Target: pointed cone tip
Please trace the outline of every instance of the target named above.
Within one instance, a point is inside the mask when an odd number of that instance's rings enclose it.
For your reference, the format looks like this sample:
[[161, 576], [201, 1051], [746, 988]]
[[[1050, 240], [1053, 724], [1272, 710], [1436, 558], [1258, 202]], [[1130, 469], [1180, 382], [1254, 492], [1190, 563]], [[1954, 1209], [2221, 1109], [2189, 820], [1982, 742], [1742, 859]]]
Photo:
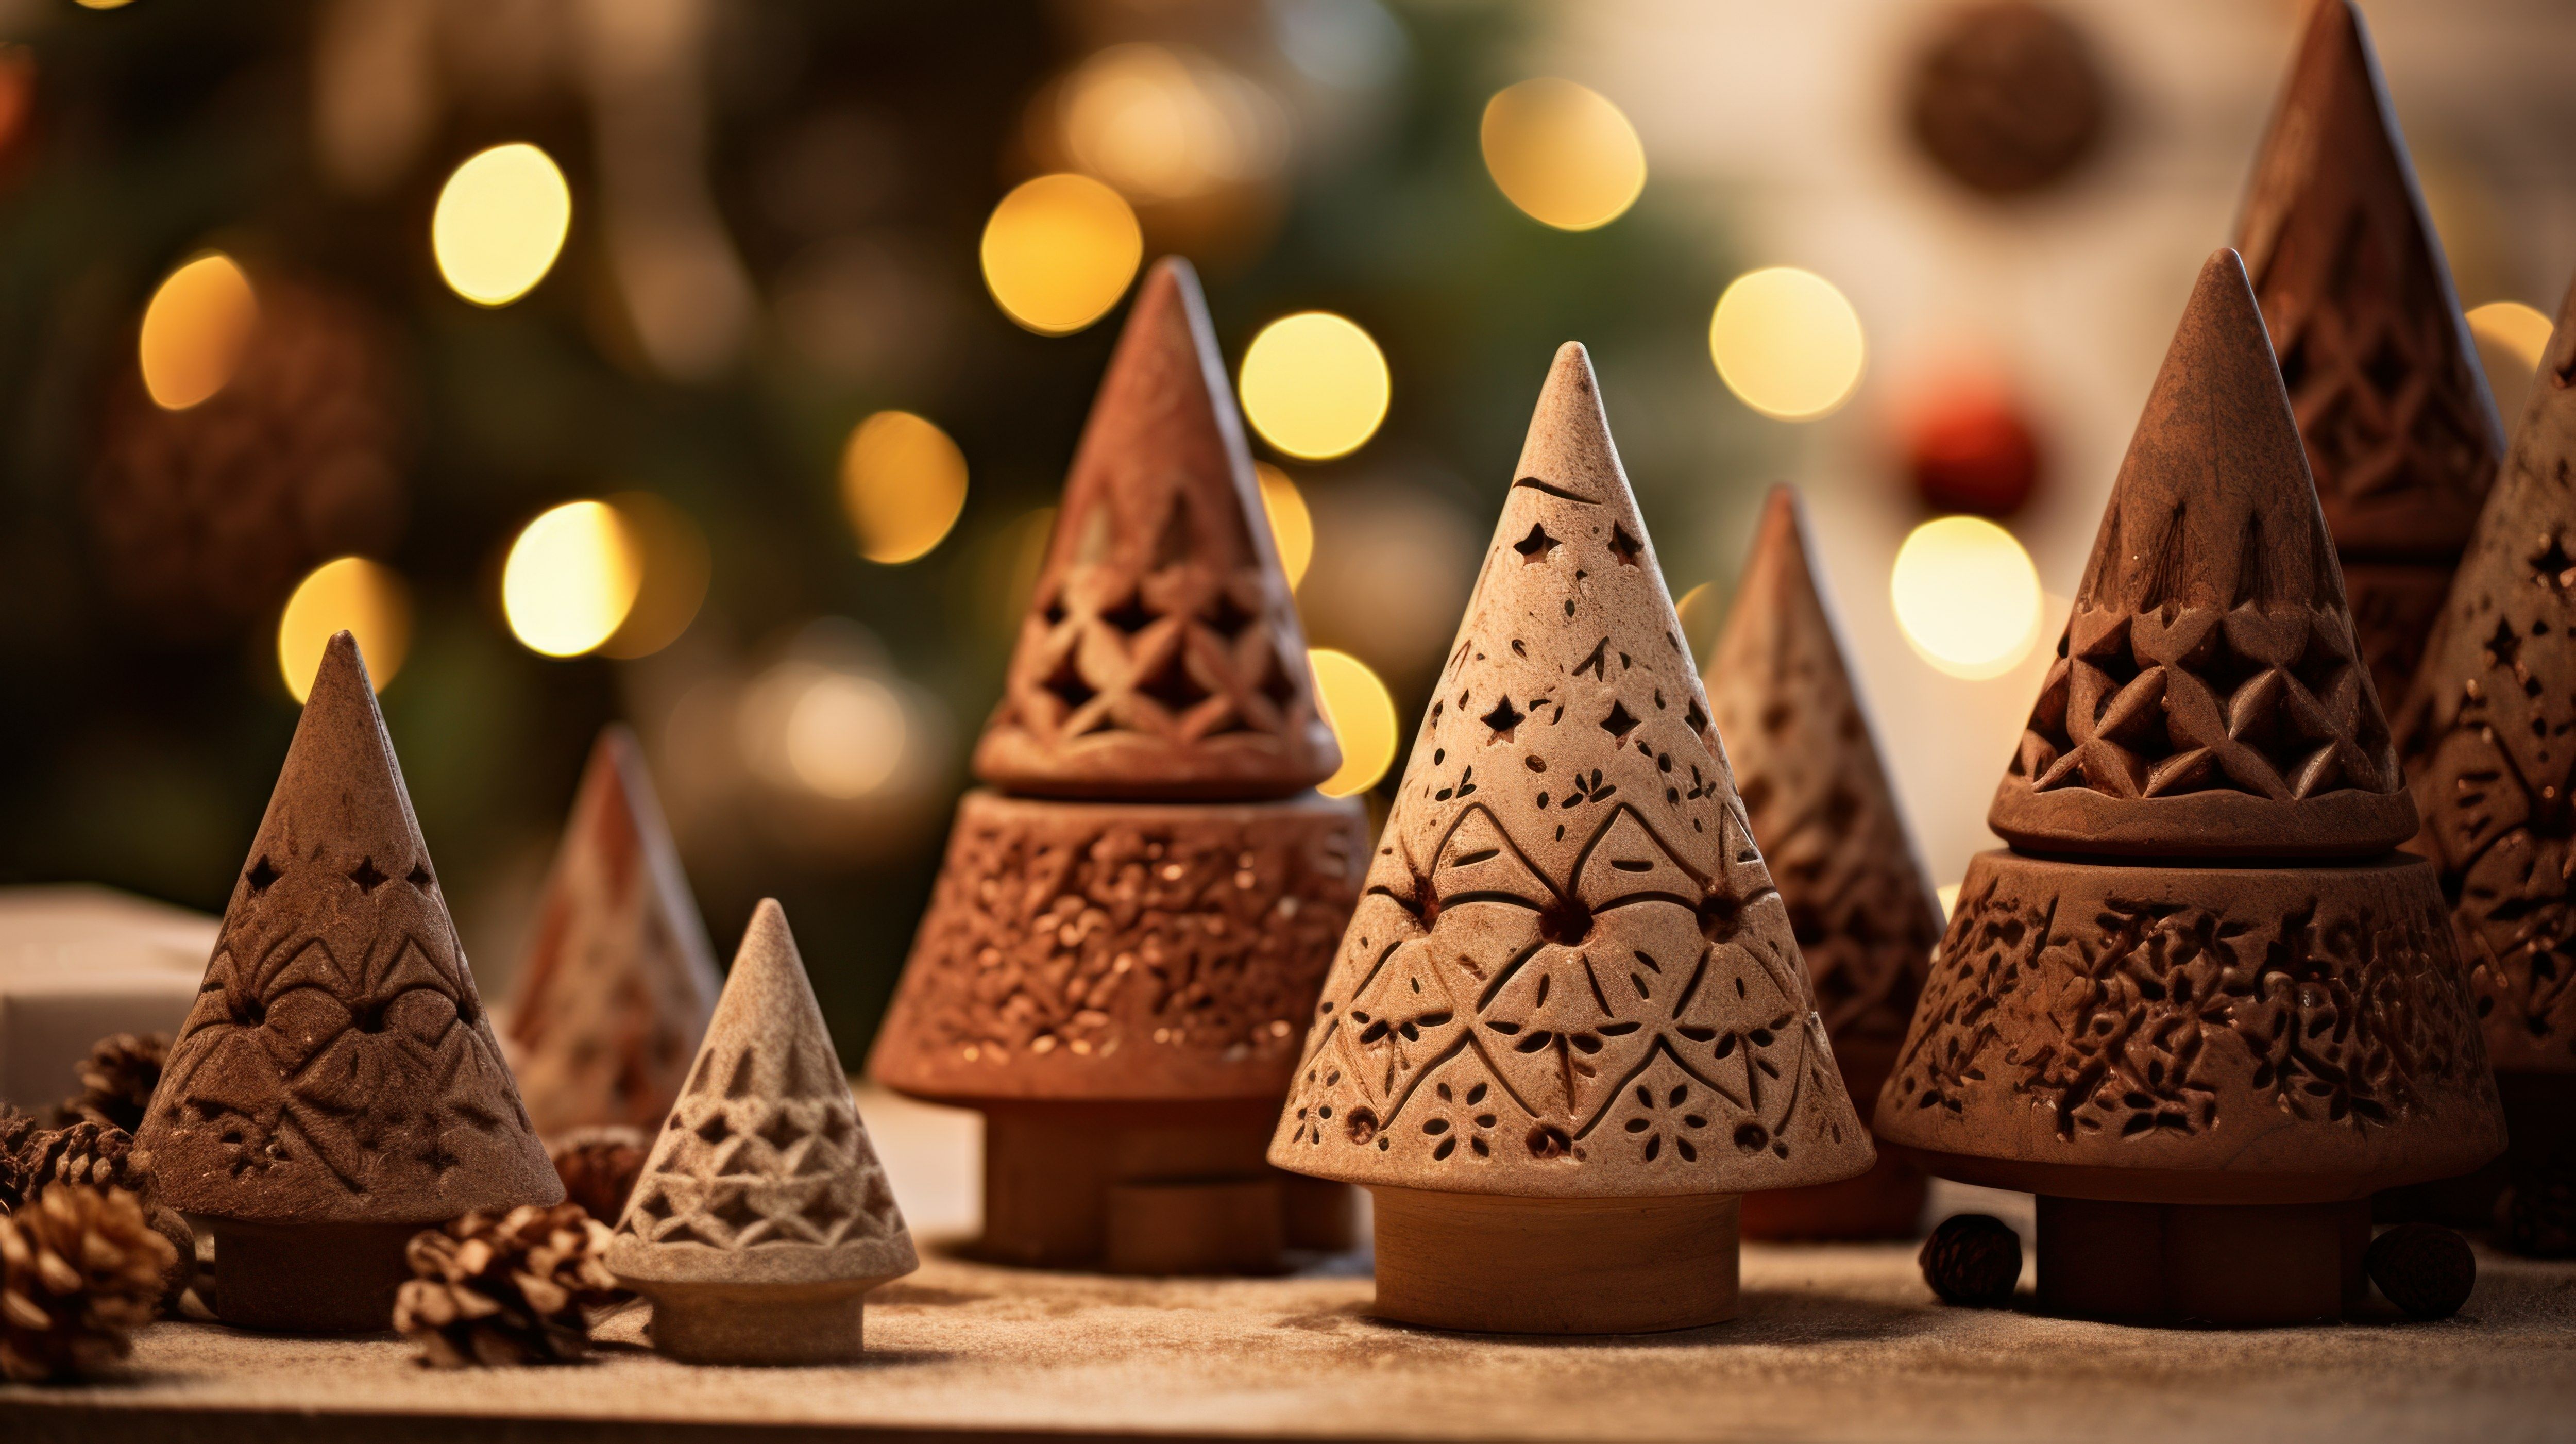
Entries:
[[1514, 472], [1514, 481], [1535, 480], [1585, 501], [1602, 501], [1626, 487], [1588, 350], [1578, 341], [1568, 340], [1556, 350], [1532, 414], [1523, 449]]

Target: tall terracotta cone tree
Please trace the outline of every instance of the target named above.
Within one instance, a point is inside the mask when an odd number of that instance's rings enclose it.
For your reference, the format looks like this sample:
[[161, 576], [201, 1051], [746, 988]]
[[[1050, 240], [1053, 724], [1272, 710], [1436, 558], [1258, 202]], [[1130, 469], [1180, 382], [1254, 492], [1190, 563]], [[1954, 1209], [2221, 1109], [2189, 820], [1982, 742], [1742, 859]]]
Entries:
[[[1780, 890], [1849, 1094], [1874, 1100], [1894, 1062], [1942, 926], [1940, 909], [1896, 801], [1834, 625], [1817, 586], [1800, 499], [1783, 485], [1770, 492], [1751, 555], [1705, 677], [1713, 720], [1726, 745], [1753, 836]], [[1899, 1158], [1884, 1156], [1861, 1178], [1814, 1187], [1747, 1194], [1742, 1207], [1742, 1230], [1749, 1237], [1808, 1239], [1910, 1237], [1918, 1230], [1926, 1193], [1924, 1174]]]
[[233, 892], [198, 1001], [175, 1040], [136, 1144], [154, 1154], [162, 1203], [210, 1220], [221, 1262], [212, 1308], [227, 1321], [257, 1327], [318, 1330], [388, 1329], [396, 1286], [410, 1274], [401, 1250], [411, 1233], [464, 1212], [559, 1202], [563, 1190], [536, 1137], [476, 991], [353, 637], [342, 631], [329, 642], [267, 810]]
[[[2576, 836], [2570, 760], [2576, 753], [2576, 485], [2576, 286], [2570, 287], [2498, 483], [2463, 561], [2398, 725], [2399, 742], [2426, 826], [2415, 845], [2434, 859], [2441, 876], [2509, 1121], [2512, 1171], [2518, 1186], [2538, 1186], [2538, 1170], [2576, 1137]], [[2473, 1221], [2486, 1221], [2500, 1177], [2490, 1177], [2442, 1200]]]
[[999, 705], [975, 754], [984, 789], [963, 799], [939, 882], [870, 1062], [872, 1076], [896, 1090], [985, 1112], [985, 1252], [1005, 1260], [1150, 1272], [1211, 1272], [1275, 1268], [1285, 1241], [1330, 1244], [1348, 1194], [1283, 1179], [1262, 1162], [1262, 1145], [1295, 1058], [1295, 1037], [1355, 899], [1368, 845], [1360, 803], [1315, 794], [1339, 755], [1317, 705], [1290, 588], [1272, 547], [1246, 446], [1194, 277], [1183, 261], [1163, 260], [1142, 285], [1081, 442]]
[[602, 732], [592, 752], [544, 893], [528, 952], [517, 975], [504, 1021], [522, 1094], [539, 1132], [550, 1137], [581, 1127], [619, 1124], [654, 1127], [670, 1109], [704, 1034], [720, 985], [703, 926], [632, 731], [614, 724]]
[[662, 1352], [699, 1363], [808, 1364], [847, 1361], [862, 1353], [864, 1296], [878, 1285], [917, 1269], [917, 1253], [853, 1098], [780, 905], [765, 898], [755, 910], [685, 1089], [664, 1123], [605, 1257], [612, 1273], [653, 1300], [652, 1342]]
[[2430, 224], [2361, 18], [2352, 0], [2316, 0], [2254, 168], [2236, 238], [2270, 331], [2330, 532], [2342, 562], [2363, 659], [2387, 704], [2402, 698], [2496, 472], [2504, 438], [2435, 233]]
[[1879, 1139], [1941, 1176], [2039, 1194], [2038, 1286], [2044, 1306], [2088, 1316], [2256, 1325], [2334, 1316], [2356, 1291], [2373, 1190], [2462, 1173], [2504, 1146], [2497, 1097], [2432, 866], [2389, 851], [2417, 827], [2380, 709], [2359, 662], [2339, 574], [2260, 317], [2235, 252], [2222, 250], [2204, 267], [2124, 461], [2054, 664], [1988, 818], [2013, 847], [1974, 858], [1876, 1120]]
[[1270, 1155], [1279, 1166], [1370, 1186], [1376, 1199], [1378, 1313], [1412, 1323], [1507, 1332], [1596, 1333], [1689, 1327], [1733, 1316], [1738, 1197], [1748, 1191], [1828, 1183], [1863, 1173], [1874, 1154], [1842, 1084], [1784, 903], [1754, 842], [1640, 515], [1617, 459], [1585, 350], [1569, 342], [1556, 355], [1484, 565], [1312, 1024]]

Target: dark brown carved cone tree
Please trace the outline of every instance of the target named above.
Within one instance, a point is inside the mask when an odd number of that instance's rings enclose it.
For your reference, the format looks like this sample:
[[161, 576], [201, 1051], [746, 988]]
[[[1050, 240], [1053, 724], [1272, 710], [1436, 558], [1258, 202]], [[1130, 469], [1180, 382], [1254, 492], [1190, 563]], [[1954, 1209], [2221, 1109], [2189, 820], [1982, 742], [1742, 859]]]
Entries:
[[1880, 1138], [1946, 1178], [2039, 1193], [2041, 1302], [2069, 1314], [2255, 1325], [2334, 1316], [2357, 1289], [2370, 1192], [2475, 1168], [2504, 1146], [2496, 1095], [2432, 867], [2387, 851], [2415, 831], [2376, 698], [2361, 673], [2335, 562], [2259, 315], [2235, 252], [2220, 250], [2203, 269], [2120, 473], [2059, 654], [1989, 819], [2015, 847], [1975, 858], [1875, 1121]]
[[1734, 1314], [1737, 1197], [1747, 1191], [1834, 1182], [1865, 1171], [1874, 1155], [1840, 1079], [1783, 901], [1752, 838], [1641, 517], [1617, 458], [1585, 351], [1570, 342], [1557, 354], [1457, 641], [1415, 745], [1357, 909], [1318, 1006], [1270, 1155], [1280, 1166], [1370, 1186], [1376, 1198], [1378, 1313], [1435, 1326], [1518, 1332], [1591, 1333], [1690, 1327]]
[[692, 1361], [735, 1364], [810, 1364], [849, 1361], [863, 1350], [863, 1297], [878, 1285], [918, 1268], [916, 1250], [853, 1098], [780, 905], [764, 898], [755, 912], [684, 1090], [664, 1123], [605, 1258], [612, 1273], [656, 1303], [651, 1335], [657, 1350]]
[[2503, 435], [2359, 13], [2350, 0], [2317, 0], [2253, 171], [2236, 239], [2275, 346], [2329, 530], [2341, 557], [2363, 658], [2388, 704], [2402, 697], [2497, 469]]
[[329, 643], [267, 810], [229, 904], [199, 1000], [176, 1039], [136, 1144], [154, 1154], [162, 1203], [210, 1219], [221, 1261], [213, 1307], [225, 1320], [259, 1327], [335, 1330], [388, 1329], [395, 1287], [409, 1274], [401, 1249], [411, 1232], [466, 1212], [559, 1202], [563, 1190], [534, 1133], [476, 992], [353, 637], [343, 631]]
[[939, 882], [869, 1065], [876, 1080], [914, 1096], [977, 1107], [986, 1114], [985, 1252], [1008, 1261], [1154, 1272], [1216, 1272], [1276, 1267], [1287, 1221], [1348, 1203], [1265, 1166], [1261, 1146], [1295, 1057], [1295, 1038], [1356, 895], [1367, 846], [1360, 804], [1314, 793], [1339, 756], [1315, 703], [1302, 633], [1260, 507], [1252, 467], [1194, 277], [1183, 261], [1163, 260], [1141, 286], [1082, 440], [1001, 702], [975, 754], [984, 789], [963, 799]]
[[[2497, 486], [2463, 560], [2399, 723], [2399, 740], [2426, 826], [2416, 845], [2438, 865], [2508, 1116], [2516, 1187], [2540, 1187], [2539, 1169], [2576, 1134], [2576, 844], [2571, 762], [2576, 755], [2576, 539], [2576, 284], [2570, 287]], [[2465, 1213], [2483, 1223], [2498, 1179], [2466, 1190]]]
[[603, 730], [589, 760], [540, 905], [535, 931], [514, 983], [505, 1026], [522, 1095], [540, 1133], [550, 1138], [576, 1128], [620, 1124], [654, 1127], [670, 1109], [704, 1033], [721, 987], [705, 933], [634, 736], [622, 725]]
[[[1899, 808], [1815, 577], [1799, 497], [1785, 485], [1770, 492], [1749, 560], [1704, 679], [1717, 732], [1723, 737], [1754, 837], [1785, 902], [1846, 1087], [1853, 1099], [1873, 1100], [1891, 1069], [1942, 928], [1939, 907]], [[1908, 1238], [1918, 1231], [1926, 1190], [1920, 1170], [1886, 1155], [1866, 1175], [1836, 1184], [1746, 1195], [1741, 1228], [1749, 1238]]]

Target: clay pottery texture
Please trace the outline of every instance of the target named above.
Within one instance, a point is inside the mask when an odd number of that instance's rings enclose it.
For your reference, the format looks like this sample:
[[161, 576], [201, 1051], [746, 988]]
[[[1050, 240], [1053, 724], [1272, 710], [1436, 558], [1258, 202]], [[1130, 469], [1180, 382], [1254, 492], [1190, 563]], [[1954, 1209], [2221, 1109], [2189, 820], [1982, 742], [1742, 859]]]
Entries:
[[2332, 547], [2324, 532], [2265, 331], [2232, 251], [2205, 266], [2124, 460], [2053, 664], [1989, 815], [1992, 828], [2012, 845], [2034, 852], [2213, 858], [2368, 856], [2388, 851], [2417, 828], [2380, 703], [2359, 660]]
[[[1729, 1317], [1734, 1304], [1732, 1194], [1848, 1179], [1874, 1157], [1843, 1087], [1784, 903], [1754, 842], [1644, 526], [1615, 454], [1586, 352], [1570, 342], [1557, 354], [1455, 647], [1416, 741], [1354, 917], [1324, 988], [1269, 1155], [1279, 1166], [1379, 1191], [1379, 1313], [1444, 1326], [1550, 1332], [1675, 1327]], [[1662, 1298], [1635, 1292], [1607, 1259], [1653, 1260], [1664, 1240], [1697, 1230], [1726, 1263], [1688, 1270]], [[1579, 1241], [1605, 1261], [1600, 1272], [1541, 1254]], [[1589, 1277], [1607, 1294], [1571, 1308], [1564, 1290]], [[1437, 1307], [1423, 1306], [1424, 1280], [1443, 1281]], [[1458, 1273], [1461, 1250], [1486, 1259], [1471, 1275]]]
[[388, 1329], [394, 1288], [408, 1273], [400, 1250], [409, 1233], [468, 1211], [560, 1202], [563, 1190], [531, 1126], [473, 983], [354, 639], [344, 631], [329, 642], [270, 802], [233, 892], [198, 1001], [175, 1040], [136, 1144], [154, 1154], [162, 1202], [210, 1223], [219, 1251], [214, 1310], [229, 1322], [291, 1330]]
[[[1142, 1272], [1242, 1272], [1277, 1268], [1291, 1220], [1333, 1217], [1328, 1200], [1286, 1198], [1261, 1149], [1297, 1055], [1297, 1036], [1357, 895], [1368, 849], [1362, 804], [1315, 794], [1340, 757], [1317, 706], [1290, 589], [1274, 553], [1242, 432], [1193, 272], [1173, 258], [1152, 268], [1134, 304], [1080, 445], [1006, 686], [974, 758], [984, 789], [963, 799], [938, 882], [869, 1065], [873, 1078], [904, 1093], [987, 1112], [985, 1255], [1010, 1262]], [[1300, 1241], [1329, 1241], [1329, 1229], [1300, 1224]]]
[[591, 754], [540, 904], [535, 930], [515, 980], [504, 1026], [523, 1099], [540, 1133], [550, 1137], [581, 1127], [621, 1124], [652, 1128], [667, 1114], [698, 1048], [721, 986], [705, 933], [634, 735], [620, 724], [604, 729]]
[[605, 1262], [622, 1283], [654, 1300], [653, 1341], [657, 1350], [698, 1363], [809, 1364], [855, 1359], [862, 1350], [864, 1294], [919, 1267], [914, 1246], [852, 1097], [781, 907], [766, 899], [756, 909], [683, 1092], [664, 1123], [609, 1248]]
[[1142, 798], [1240, 801], [1295, 796], [1331, 775], [1340, 761], [1333, 735], [1316, 706], [1293, 596], [1275, 554], [1242, 429], [1194, 275], [1183, 260], [1159, 261], [1142, 284], [1077, 450], [998, 707], [973, 754], [976, 776], [1003, 791], [1087, 799]]
[[[1848, 1091], [1855, 1099], [1875, 1099], [1901, 1044], [1942, 926], [1941, 913], [1899, 809], [1816, 579], [1798, 495], [1784, 485], [1770, 492], [1748, 562], [1704, 679], [1715, 725], [1726, 746], [1753, 835], [1784, 902]], [[1748, 1195], [1741, 1211], [1744, 1234], [1762, 1238], [1910, 1237], [1918, 1230], [1925, 1191], [1923, 1175], [1901, 1160], [1883, 1156], [1868, 1175], [1836, 1184]]]
[[[2354, 653], [2335, 560], [2241, 263], [2224, 249], [2204, 267], [2119, 476], [2059, 656], [1989, 820], [2015, 847], [1974, 859], [1875, 1120], [1880, 1140], [1947, 1178], [2039, 1193], [2041, 1303], [2067, 1313], [2158, 1322], [2283, 1323], [2333, 1316], [2358, 1291], [2371, 1192], [2474, 1169], [2503, 1147], [2502, 1116], [2437, 881], [2428, 863], [2387, 850], [2415, 829], [2375, 696]], [[2083, 809], [2042, 807], [2062, 795], [2084, 799]]]
[[2535, 1169], [2576, 1129], [2563, 1108], [2518, 1106], [2517, 1093], [2555, 1101], [2576, 1069], [2576, 856], [2571, 850], [2570, 759], [2576, 756], [2576, 622], [2576, 485], [2576, 389], [2576, 287], [2571, 287], [2501, 472], [2396, 727], [2425, 827], [2414, 846], [2438, 867], [2488, 1047], [2514, 1118], [2512, 1138], [2516, 1168]]
[[2236, 239], [2270, 330], [2330, 533], [2341, 555], [2363, 659], [2388, 706], [2402, 697], [2503, 453], [2503, 435], [2358, 10], [2349, 0], [2317, 0], [2252, 171]]

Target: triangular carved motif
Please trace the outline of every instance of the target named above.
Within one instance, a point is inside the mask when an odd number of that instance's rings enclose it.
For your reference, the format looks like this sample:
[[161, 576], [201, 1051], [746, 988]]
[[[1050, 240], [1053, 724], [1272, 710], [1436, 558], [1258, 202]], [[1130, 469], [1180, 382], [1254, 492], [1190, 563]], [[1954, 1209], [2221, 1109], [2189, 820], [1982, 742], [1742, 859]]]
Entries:
[[604, 1124], [656, 1125], [668, 1110], [703, 1037], [720, 985], [704, 930], [633, 734], [620, 725], [602, 732], [587, 766], [539, 908], [537, 926], [513, 987], [506, 1025], [523, 1098], [541, 1134]]
[[1829, 1031], [1839, 1046], [1855, 1036], [1901, 1041], [1941, 926], [1940, 912], [1899, 808], [1814, 576], [1797, 493], [1778, 486], [1766, 503], [1754, 548], [1704, 679], [1717, 729], [1725, 738], [1749, 824], [1784, 899]]
[[1450, 660], [1415, 743], [1359, 907], [1329, 976], [1271, 1153], [1273, 1163], [1322, 1176], [1455, 1191], [1554, 1196], [1617, 1196], [1785, 1187], [1848, 1177], [1869, 1163], [1869, 1145], [1840, 1082], [1781, 898], [1753, 844], [1642, 519], [1616, 458], [1587, 356], [1571, 343], [1558, 353]]
[[2025, 850], [2174, 856], [2355, 855], [2383, 852], [2414, 832], [2414, 820], [2379, 701], [2358, 658], [2351, 616], [2272, 354], [2237, 256], [2222, 249], [2203, 268], [2122, 465], [2057, 654], [1989, 815], [1992, 828]]
[[755, 913], [686, 1084], [657, 1138], [610, 1249], [609, 1265], [620, 1277], [680, 1282], [812, 1282], [892, 1278], [918, 1267], [914, 1246], [861, 1120], [780, 906], [765, 899]]
[[974, 755], [976, 775], [1005, 790], [1073, 797], [1255, 800], [1299, 793], [1332, 774], [1339, 754], [1312, 696], [1302, 631], [1262, 511], [1250, 459], [1194, 276], [1185, 262], [1167, 258], [1152, 269], [1141, 287], [1082, 438], [997, 709]]

